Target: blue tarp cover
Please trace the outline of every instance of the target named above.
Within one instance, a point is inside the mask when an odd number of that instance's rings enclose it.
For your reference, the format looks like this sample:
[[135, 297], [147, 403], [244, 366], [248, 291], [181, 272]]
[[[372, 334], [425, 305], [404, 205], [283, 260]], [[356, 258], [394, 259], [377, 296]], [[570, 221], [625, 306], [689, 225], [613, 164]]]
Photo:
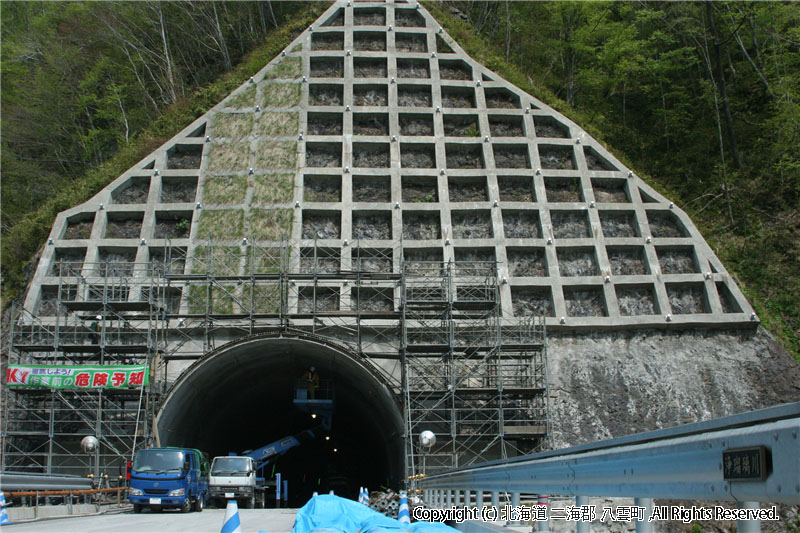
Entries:
[[293, 533], [407, 533], [411, 531], [415, 533], [458, 533], [458, 530], [440, 523], [416, 522], [405, 526], [397, 520], [388, 517], [371, 509], [362, 503], [332, 495], [320, 495], [309, 500], [297, 513]]

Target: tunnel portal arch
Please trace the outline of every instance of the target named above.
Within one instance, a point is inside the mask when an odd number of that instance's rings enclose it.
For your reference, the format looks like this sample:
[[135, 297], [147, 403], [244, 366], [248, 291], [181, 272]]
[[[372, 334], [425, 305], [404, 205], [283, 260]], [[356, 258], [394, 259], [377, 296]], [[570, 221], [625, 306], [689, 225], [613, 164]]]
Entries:
[[314, 365], [322, 381], [332, 381], [335, 392], [334, 409], [331, 431], [319, 431], [319, 437], [298, 447], [279, 459], [264, 472], [268, 477], [278, 470], [290, 483], [290, 496], [300, 499], [309, 496], [313, 490], [353, 491], [360, 486], [398, 485], [404, 474], [404, 427], [401, 407], [385, 381], [363, 358], [323, 339], [301, 334], [288, 336], [284, 334], [245, 337], [222, 346], [206, 355], [187, 368], [171, 386], [156, 415], [160, 446], [184, 446], [198, 448], [214, 456], [254, 449], [289, 435], [317, 426], [318, 422], [293, 404], [293, 384], [310, 367]]

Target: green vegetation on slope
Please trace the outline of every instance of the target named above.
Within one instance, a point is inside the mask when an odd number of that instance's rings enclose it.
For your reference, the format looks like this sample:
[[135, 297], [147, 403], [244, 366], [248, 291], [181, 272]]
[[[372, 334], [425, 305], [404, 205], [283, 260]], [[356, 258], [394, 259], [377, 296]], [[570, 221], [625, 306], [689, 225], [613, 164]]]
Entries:
[[[800, 353], [800, 145], [800, 11], [791, 3], [731, 3], [428, 2], [429, 9], [471, 56], [570, 117], [609, 146], [610, 150], [690, 214], [750, 299], [763, 322], [797, 357]], [[270, 2], [205, 3], [108, 2], [42, 3], [2, 2], [2, 194], [2, 232], [3, 304], [22, 294], [27, 264], [47, 237], [56, 213], [81, 203], [226, 96], [273, 57], [329, 5]], [[254, 52], [243, 55], [263, 38], [269, 26], [278, 26]], [[453, 15], [455, 5], [469, 22]]]
[[426, 2], [426, 6], [470, 56], [574, 120], [691, 216], [756, 309], [763, 324], [800, 359], [800, 111], [800, 10], [790, 3], [699, 2], [695, 3], [543, 2]]
[[[4, 306], [24, 292], [27, 267], [47, 237], [57, 214], [86, 200], [200, 116], [262, 68], [329, 7], [327, 2], [292, 3], [271, 2], [201, 3], [48, 3], [3, 2], [2, 95], [3, 126], [2, 295]], [[168, 53], [158, 55], [165, 41]], [[229, 66], [240, 56], [242, 60], [234, 67]], [[162, 24], [166, 41], [161, 39]]]

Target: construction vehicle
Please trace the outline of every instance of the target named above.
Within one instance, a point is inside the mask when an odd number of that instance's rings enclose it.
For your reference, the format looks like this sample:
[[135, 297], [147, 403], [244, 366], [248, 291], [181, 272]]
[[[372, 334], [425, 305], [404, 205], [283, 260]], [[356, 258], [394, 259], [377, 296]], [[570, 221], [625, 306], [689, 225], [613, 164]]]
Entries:
[[241, 453], [215, 457], [212, 463], [209, 479], [209, 490], [212, 501], [217, 506], [224, 507], [226, 500], [235, 499], [242, 508], [264, 507], [267, 488], [275, 485], [256, 473], [262, 470], [270, 463], [290, 450], [319, 435], [322, 426], [306, 430], [294, 436], [288, 436], [259, 448]]
[[133, 507], [134, 512], [140, 512], [145, 507], [150, 507], [154, 512], [167, 508], [177, 508], [184, 512], [191, 510], [201, 512], [208, 495], [208, 479], [209, 467], [207, 455], [199, 450], [187, 448], [152, 448], [137, 451], [132, 464], [129, 500]]
[[318, 421], [318, 425], [292, 436], [285, 437], [256, 449], [243, 452], [238, 454], [232, 453], [227, 456], [218, 456], [213, 459], [209, 479], [209, 492], [212, 503], [224, 507], [227, 500], [235, 499], [242, 508], [264, 507], [268, 487], [274, 486], [274, 481], [269, 481], [258, 475], [269, 464], [292, 449], [330, 430], [333, 407], [332, 386], [324, 388], [319, 398], [310, 397], [302, 383], [295, 389], [293, 404], [302, 411], [311, 413], [312, 418]]

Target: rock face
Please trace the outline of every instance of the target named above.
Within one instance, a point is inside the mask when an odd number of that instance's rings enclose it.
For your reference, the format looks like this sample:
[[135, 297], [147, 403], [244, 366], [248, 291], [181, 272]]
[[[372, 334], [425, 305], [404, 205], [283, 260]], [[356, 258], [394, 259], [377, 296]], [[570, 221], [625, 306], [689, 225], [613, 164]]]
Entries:
[[729, 330], [725, 331], [698, 330], [670, 331], [647, 330], [626, 332], [549, 335], [548, 358], [548, 375], [551, 398], [551, 422], [554, 448], [560, 448], [708, 419], [800, 400], [800, 365], [760, 326], [756, 331]]

